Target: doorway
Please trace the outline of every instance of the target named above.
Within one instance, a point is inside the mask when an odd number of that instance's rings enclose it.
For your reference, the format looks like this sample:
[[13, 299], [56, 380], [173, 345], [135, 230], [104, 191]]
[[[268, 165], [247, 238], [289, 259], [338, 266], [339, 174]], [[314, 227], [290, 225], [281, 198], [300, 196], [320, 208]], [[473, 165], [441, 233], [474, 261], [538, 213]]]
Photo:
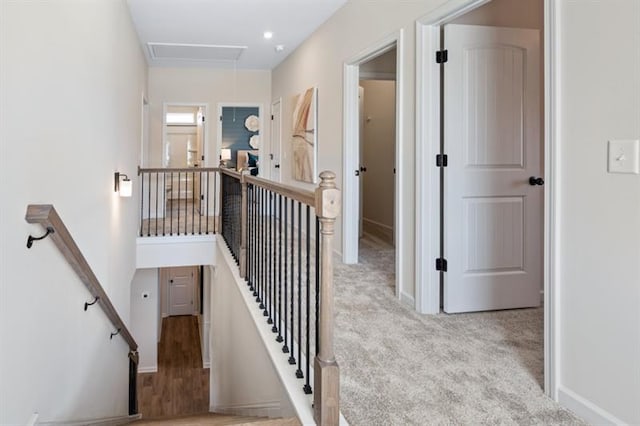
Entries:
[[360, 237], [368, 243], [384, 248], [395, 246], [394, 236], [395, 196], [395, 180], [396, 86], [396, 47], [360, 65], [359, 109], [360, 123], [360, 164], [358, 169], [360, 180]]
[[158, 203], [164, 206], [163, 216], [172, 218], [181, 215], [186, 218], [185, 212], [195, 212], [199, 215], [205, 214], [205, 209], [203, 203], [206, 186], [200, 182], [201, 175], [195, 172], [197, 168], [207, 167], [208, 161], [208, 142], [206, 120], [208, 106], [206, 104], [188, 103], [165, 103], [163, 110], [163, 153], [162, 163], [164, 168], [181, 169], [193, 169], [195, 173], [172, 173], [168, 175], [163, 175], [161, 184], [164, 189], [158, 192]]
[[282, 133], [281, 131], [282, 121], [281, 117], [282, 113], [282, 100], [280, 98], [272, 103], [271, 110], [271, 139], [269, 159], [271, 164], [270, 169], [270, 179], [276, 182], [282, 182], [281, 172], [282, 152], [281, 146], [282, 142]]
[[[409, 177], [410, 171], [405, 167], [403, 129], [401, 125], [403, 116], [403, 31], [397, 31], [345, 62], [344, 83], [344, 139], [343, 172], [343, 262], [347, 264], [359, 263], [360, 236], [377, 234], [376, 241], [385, 241], [392, 251], [395, 276], [394, 290], [396, 297], [412, 307], [416, 304], [411, 289], [403, 287], [412, 284], [404, 279], [411, 272], [407, 262], [399, 262], [408, 250], [407, 225], [401, 218], [411, 213], [404, 203], [404, 195], [400, 190]], [[383, 217], [379, 219], [371, 206], [376, 204], [375, 196], [365, 197], [366, 191], [372, 189], [376, 178], [383, 179], [387, 190], [385, 195], [387, 202]], [[386, 137], [381, 138], [385, 150], [391, 153], [384, 158], [379, 154], [374, 153], [375, 147], [367, 152], [367, 130], [383, 124]], [[380, 101], [387, 111], [376, 110], [375, 119], [373, 113], [369, 122], [366, 118], [367, 86], [373, 101], [380, 100], [380, 93], [385, 92], [387, 101]], [[372, 166], [365, 164], [365, 158]]]
[[[250, 167], [252, 174], [268, 175], [270, 163], [263, 158], [264, 146], [263, 140], [266, 134], [263, 117], [262, 104], [252, 103], [219, 103], [218, 108], [219, 124], [217, 137], [221, 155], [221, 162], [223, 166], [239, 170]], [[248, 162], [248, 153], [258, 156], [255, 166], [250, 166]]]
[[[550, 148], [550, 134], [543, 118], [550, 102], [545, 90], [544, 75], [549, 66], [548, 49], [542, 54], [543, 41], [551, 32], [544, 24], [551, 13], [542, 0], [528, 0], [517, 3], [501, 0], [470, 0], [433, 12], [419, 20], [417, 70], [418, 79], [417, 110], [417, 161], [431, 161], [436, 157], [438, 166], [417, 171], [417, 256], [436, 260], [435, 269], [429, 261], [416, 266], [416, 285], [419, 310], [426, 313], [459, 312], [538, 306], [544, 295], [544, 311], [539, 310], [544, 331], [544, 389], [549, 396], [553, 393], [553, 351], [550, 340], [553, 303], [548, 272], [542, 262], [549, 260], [548, 217], [553, 208], [544, 185], [551, 183], [547, 152]], [[469, 305], [456, 307], [451, 292], [460, 291], [462, 298], [474, 299]], [[477, 281], [473, 294], [465, 286], [467, 278]]]

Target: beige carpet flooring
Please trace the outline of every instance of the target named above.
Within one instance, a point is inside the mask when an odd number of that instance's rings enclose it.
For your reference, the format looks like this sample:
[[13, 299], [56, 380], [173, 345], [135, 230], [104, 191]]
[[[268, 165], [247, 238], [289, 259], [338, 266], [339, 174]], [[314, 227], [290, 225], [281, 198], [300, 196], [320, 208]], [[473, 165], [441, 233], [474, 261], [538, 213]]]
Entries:
[[361, 244], [359, 265], [345, 265], [336, 261], [336, 356], [341, 369], [341, 410], [351, 425], [482, 425], [486, 424], [515, 425], [583, 425], [582, 421], [545, 396], [543, 392], [543, 312], [542, 308], [468, 314], [427, 316], [417, 314], [394, 297], [394, 249], [365, 239]]

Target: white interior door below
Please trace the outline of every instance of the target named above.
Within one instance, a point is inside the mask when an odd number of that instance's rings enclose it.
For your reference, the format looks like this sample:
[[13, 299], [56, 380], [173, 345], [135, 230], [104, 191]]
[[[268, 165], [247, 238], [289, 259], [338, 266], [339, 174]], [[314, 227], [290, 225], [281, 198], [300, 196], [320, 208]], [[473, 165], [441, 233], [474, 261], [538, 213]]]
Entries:
[[543, 274], [543, 187], [530, 185], [529, 178], [543, 176], [540, 106], [539, 30], [459, 25], [446, 25], [444, 36], [449, 59], [445, 66], [444, 120], [445, 152], [448, 156], [448, 166], [445, 170], [444, 197], [444, 256], [447, 260], [448, 271], [444, 275], [444, 311], [448, 313], [506, 309], [539, 306]]
[[192, 315], [194, 312], [194, 282], [195, 276], [193, 267], [178, 267], [176, 268], [171, 268], [169, 275], [169, 313], [171, 316], [184, 315]]

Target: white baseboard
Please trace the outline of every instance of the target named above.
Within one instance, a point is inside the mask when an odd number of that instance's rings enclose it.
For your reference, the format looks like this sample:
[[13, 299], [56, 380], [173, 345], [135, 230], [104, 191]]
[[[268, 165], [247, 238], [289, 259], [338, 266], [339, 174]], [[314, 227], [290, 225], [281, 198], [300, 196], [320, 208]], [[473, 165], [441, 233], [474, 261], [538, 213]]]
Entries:
[[381, 223], [367, 218], [363, 218], [363, 231], [365, 234], [369, 234], [393, 246], [393, 227]]
[[210, 407], [210, 411], [215, 413], [228, 414], [242, 416], [264, 417], [275, 418], [280, 417], [281, 409], [281, 405], [280, 401], [269, 401], [267, 402], [247, 404], [226, 405], [214, 406]]
[[138, 373], [156, 373], [158, 370], [157, 364], [156, 366], [143, 367], [139, 367], [138, 369]]
[[35, 423], [39, 426], [109, 426], [116, 426], [129, 424], [142, 418], [142, 414], [134, 414], [136, 415], [131, 415], [98, 419], [75, 421], [65, 421], [41, 422]]
[[589, 423], [595, 425], [623, 425], [627, 423], [617, 418], [585, 398], [564, 387], [560, 386], [558, 390], [558, 401], [561, 405], [574, 413]]
[[206, 369], [210, 369], [211, 367], [211, 362], [209, 361], [205, 361], [207, 362], [203, 362], [203, 368]]
[[415, 303], [415, 298], [407, 293], [401, 290], [400, 295], [400, 302], [414, 309], [416, 308]]

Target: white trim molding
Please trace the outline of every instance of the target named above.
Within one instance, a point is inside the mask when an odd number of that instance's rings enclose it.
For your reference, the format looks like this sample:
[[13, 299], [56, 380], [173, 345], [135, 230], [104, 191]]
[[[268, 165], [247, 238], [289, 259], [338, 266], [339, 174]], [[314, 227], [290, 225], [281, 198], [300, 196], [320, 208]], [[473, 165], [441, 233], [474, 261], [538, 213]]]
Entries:
[[[440, 182], [439, 169], [435, 165], [435, 157], [440, 151], [440, 69], [434, 58], [436, 51], [440, 49], [440, 26], [490, 1], [486, 0], [451, 0], [416, 21], [416, 214], [415, 218], [416, 240], [416, 263], [415, 267], [416, 283], [416, 308], [420, 313], [435, 314], [440, 313], [440, 277], [434, 266], [434, 260], [440, 254]], [[559, 55], [558, 51], [557, 0], [544, 0], [545, 18], [545, 42], [544, 51], [545, 73], [545, 183], [544, 288], [544, 353], [545, 393], [558, 402], [558, 380], [559, 320], [558, 285], [559, 269], [557, 260], [559, 241], [556, 225], [556, 214], [560, 205], [558, 159], [559, 154], [557, 117], [558, 93], [556, 86]]]
[[625, 425], [627, 423], [617, 418], [608, 412], [604, 410], [585, 398], [568, 389], [560, 386], [558, 390], [558, 402], [563, 406], [579, 416], [589, 424], [603, 426]]
[[405, 258], [407, 250], [406, 243], [409, 239], [407, 227], [402, 220], [406, 207], [402, 190], [410, 178], [404, 159], [404, 153], [407, 149], [404, 132], [404, 30], [400, 29], [379, 40], [344, 62], [343, 107], [344, 114], [343, 125], [343, 201], [344, 211], [342, 215], [343, 221], [342, 251], [344, 264], [353, 264], [358, 262], [359, 212], [359, 182], [353, 171], [359, 166], [359, 104], [358, 93], [360, 74], [358, 66], [396, 47], [396, 121], [395, 162], [396, 174], [394, 190], [394, 212], [395, 264], [396, 281], [395, 286], [396, 298], [401, 299], [401, 285], [406, 282], [400, 260]]

